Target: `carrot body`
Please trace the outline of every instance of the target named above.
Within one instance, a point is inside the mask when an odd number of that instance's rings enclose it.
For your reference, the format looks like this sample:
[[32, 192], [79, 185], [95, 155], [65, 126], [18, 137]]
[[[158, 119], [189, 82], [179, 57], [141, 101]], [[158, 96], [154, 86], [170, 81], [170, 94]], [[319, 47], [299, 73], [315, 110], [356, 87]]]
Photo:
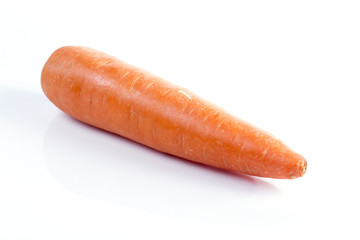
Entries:
[[47, 97], [59, 108], [71, 116], [86, 123], [120, 135], [160, 151], [203, 164], [250, 175], [275, 178], [294, 178], [302, 176], [306, 169], [306, 161], [302, 156], [294, 152], [281, 142], [269, 134], [245, 122], [230, 115], [218, 107], [203, 100], [187, 90], [174, 85], [146, 71], [130, 65], [104, 53], [83, 47], [64, 47], [57, 50], [50, 56], [43, 69], [41, 77], [42, 88]]

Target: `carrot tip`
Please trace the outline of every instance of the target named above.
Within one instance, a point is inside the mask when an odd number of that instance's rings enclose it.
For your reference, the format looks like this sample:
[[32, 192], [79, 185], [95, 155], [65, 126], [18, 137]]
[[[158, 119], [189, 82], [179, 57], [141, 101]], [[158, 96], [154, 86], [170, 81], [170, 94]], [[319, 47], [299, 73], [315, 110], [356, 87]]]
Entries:
[[301, 177], [305, 174], [307, 167], [307, 161], [303, 158], [299, 160], [297, 164], [297, 169], [295, 171], [291, 171], [288, 176], [289, 176], [290, 179], [294, 179], [300, 177]]
[[298, 167], [300, 175], [301, 176], [303, 176], [305, 174], [307, 167], [307, 161], [304, 159], [300, 160], [298, 163]]

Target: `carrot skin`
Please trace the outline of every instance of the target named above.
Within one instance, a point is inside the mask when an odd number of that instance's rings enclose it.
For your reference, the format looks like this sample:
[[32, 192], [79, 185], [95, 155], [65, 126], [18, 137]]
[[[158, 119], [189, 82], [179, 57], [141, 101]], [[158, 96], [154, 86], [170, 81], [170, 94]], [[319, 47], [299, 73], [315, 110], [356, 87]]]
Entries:
[[92, 49], [83, 47], [68, 46], [56, 50], [50, 57], [43, 68], [41, 76], [41, 85], [46, 96], [60, 109], [71, 116], [83, 122], [125, 137], [153, 148], [179, 157], [200, 163], [240, 173], [262, 177], [290, 179], [300, 177], [305, 173], [307, 165], [306, 160], [283, 143], [266, 132], [246, 122], [231, 115], [220, 108], [200, 98], [188, 90], [172, 84], [146, 71], [128, 64], [114, 57]]

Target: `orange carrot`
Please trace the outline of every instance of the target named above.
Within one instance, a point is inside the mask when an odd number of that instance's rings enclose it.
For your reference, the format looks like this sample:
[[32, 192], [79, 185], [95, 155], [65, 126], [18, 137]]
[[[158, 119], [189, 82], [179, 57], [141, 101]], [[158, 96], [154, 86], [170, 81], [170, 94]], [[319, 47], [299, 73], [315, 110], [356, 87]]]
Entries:
[[185, 89], [174, 85], [146, 71], [130, 65], [104, 53], [84, 47], [64, 47], [55, 51], [50, 57], [43, 68], [41, 78], [42, 89], [51, 102], [63, 111], [75, 118], [86, 123], [117, 134], [148, 146], [157, 150], [200, 163], [245, 174], [263, 177], [280, 178], [294, 178], [302, 176], [306, 170], [306, 160], [269, 134], [227, 113], [213, 104], [207, 102]]

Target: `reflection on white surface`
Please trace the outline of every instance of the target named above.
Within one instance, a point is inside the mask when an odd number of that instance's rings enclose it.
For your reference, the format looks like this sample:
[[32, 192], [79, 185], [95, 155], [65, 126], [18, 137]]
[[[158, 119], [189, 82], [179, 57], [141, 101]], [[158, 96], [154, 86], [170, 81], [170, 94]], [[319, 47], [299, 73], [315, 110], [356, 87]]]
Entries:
[[15, 88], [11, 87], [5, 87], [0, 85], [0, 117], [1, 123], [5, 123], [8, 127], [13, 127], [27, 134], [32, 134], [32, 136], [36, 136], [41, 137], [41, 134], [38, 132], [45, 131], [48, 123], [53, 117], [56, 112], [55, 108], [51, 107], [52, 104], [48, 101], [46, 97], [42, 94]]
[[206, 218], [214, 215], [223, 216], [241, 214], [252, 209], [246, 209], [247, 202], [252, 201], [252, 197], [265, 196], [269, 197], [278, 195], [280, 191], [273, 185], [265, 181], [252, 177], [237, 175], [180, 159], [169, 155], [158, 152], [129, 140], [84, 124], [63, 114], [59, 114], [50, 124], [46, 132], [44, 140], [44, 160], [48, 169], [55, 179], [67, 189], [74, 193], [91, 198], [148, 211], [153, 211], [163, 214], [168, 214], [193, 218]]

